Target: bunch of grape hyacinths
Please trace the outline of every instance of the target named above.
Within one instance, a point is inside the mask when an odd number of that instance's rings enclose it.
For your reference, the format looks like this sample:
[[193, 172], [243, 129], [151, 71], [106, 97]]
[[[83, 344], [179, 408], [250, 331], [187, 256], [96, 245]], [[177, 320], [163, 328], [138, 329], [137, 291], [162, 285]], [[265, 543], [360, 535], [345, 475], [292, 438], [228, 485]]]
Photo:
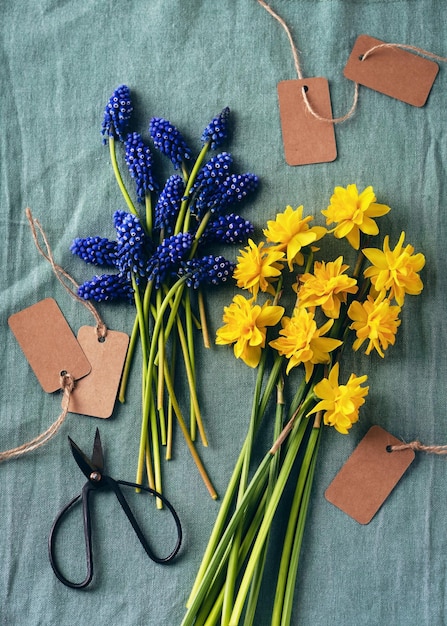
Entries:
[[[227, 151], [208, 156], [224, 142], [227, 136], [230, 110], [226, 108], [207, 125], [201, 137], [202, 146], [196, 158], [177, 128], [164, 118], [152, 117], [149, 130], [154, 148], [170, 159], [175, 171], [161, 187], [154, 176], [152, 151], [138, 132], [128, 132], [132, 111], [130, 90], [122, 84], [114, 92], [105, 109], [102, 127], [103, 143], [108, 144], [113, 171], [126, 205], [126, 210], [116, 210], [112, 218], [117, 238], [114, 242], [100, 235], [74, 239], [71, 251], [88, 263], [110, 269], [108, 273], [97, 275], [80, 285], [79, 295], [97, 302], [124, 299], [135, 304], [136, 314], [119, 395], [120, 401], [124, 402], [132, 358], [139, 339], [142, 356], [142, 418], [136, 482], [141, 484], [146, 470], [149, 485], [161, 493], [161, 447], [165, 446], [167, 460], [172, 456], [173, 423], [175, 417], [210, 495], [216, 499], [216, 492], [195, 447], [197, 431], [204, 446], [208, 445], [196, 391], [195, 342], [196, 331], [201, 329], [205, 347], [210, 345], [205, 313], [204, 290], [221, 284], [232, 278], [234, 263], [219, 254], [212, 254], [212, 245], [245, 243], [254, 230], [252, 223], [234, 212], [233, 208], [258, 188], [258, 177], [251, 173], [240, 174], [232, 172], [232, 157]], [[185, 420], [175, 390], [177, 352], [181, 352], [190, 395], [189, 426]], [[130, 177], [135, 182], [135, 204], [118, 162], [117, 147], [120, 143], [124, 149], [124, 158]]]

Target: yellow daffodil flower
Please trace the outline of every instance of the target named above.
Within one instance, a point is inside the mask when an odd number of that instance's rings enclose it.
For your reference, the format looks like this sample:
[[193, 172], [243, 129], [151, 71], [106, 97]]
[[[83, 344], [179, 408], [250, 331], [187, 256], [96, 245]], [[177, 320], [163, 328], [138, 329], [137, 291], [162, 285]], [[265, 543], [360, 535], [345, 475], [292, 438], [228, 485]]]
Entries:
[[369, 186], [359, 194], [356, 184], [350, 184], [346, 188], [340, 187], [335, 187], [330, 203], [326, 210], [322, 210], [322, 214], [326, 216], [326, 223], [329, 225], [333, 223], [338, 224], [334, 229], [334, 237], [341, 238], [346, 237], [349, 242], [354, 249], [358, 250], [360, 245], [360, 232], [370, 235], [377, 235], [379, 230], [377, 225], [373, 218], [382, 216], [388, 213], [391, 209], [386, 205], [376, 203], [376, 198], [372, 186]]
[[365, 278], [370, 278], [376, 292], [389, 291], [389, 299], [395, 299], [399, 306], [403, 306], [405, 294], [416, 295], [420, 294], [423, 288], [422, 281], [417, 273], [425, 266], [425, 258], [422, 253], [414, 254], [414, 247], [408, 244], [403, 248], [405, 235], [403, 231], [394, 250], [389, 249], [389, 235], [384, 238], [383, 251], [375, 248], [367, 248], [363, 250], [364, 255], [373, 265], [364, 271]]
[[242, 359], [248, 366], [255, 368], [259, 364], [261, 353], [266, 341], [266, 327], [277, 325], [284, 312], [284, 307], [272, 305], [268, 301], [261, 306], [254, 303], [254, 298], [248, 299], [241, 295], [236, 295], [230, 305], [224, 308], [223, 320], [225, 325], [217, 330], [216, 344], [223, 345], [229, 345], [234, 344], [234, 353], [236, 357]]
[[353, 322], [349, 328], [355, 330], [357, 338], [353, 344], [353, 349], [357, 351], [368, 338], [369, 342], [365, 354], [369, 355], [374, 348], [383, 359], [385, 353], [382, 351], [387, 349], [389, 345], [394, 345], [397, 329], [401, 323], [398, 317], [401, 310], [401, 306], [392, 306], [390, 300], [385, 297], [385, 292], [381, 292], [375, 300], [370, 295], [364, 303], [356, 301], [351, 304], [348, 310], [348, 316]]
[[267, 221], [267, 228], [263, 232], [267, 241], [274, 244], [277, 249], [285, 252], [287, 258], [289, 269], [293, 271], [293, 264], [304, 265], [304, 257], [301, 251], [303, 248], [322, 238], [327, 232], [326, 228], [317, 226], [309, 227], [309, 223], [313, 218], [310, 216], [303, 218], [303, 206], [299, 206], [295, 211], [291, 206], [287, 206], [285, 212], [276, 214], [276, 219]]
[[281, 273], [283, 266], [281, 262], [284, 258], [284, 253], [271, 247], [264, 247], [266, 242], [261, 242], [257, 245], [250, 238], [248, 241], [249, 245], [244, 248], [241, 252], [241, 256], [237, 257], [237, 264], [234, 272], [233, 277], [237, 282], [237, 286], [251, 292], [256, 299], [259, 290], [274, 295], [275, 291], [271, 283], [278, 279]]
[[280, 355], [284, 355], [289, 361], [287, 366], [286, 373], [300, 364], [304, 364], [307, 382], [313, 373], [314, 365], [320, 363], [330, 363], [329, 353], [341, 345], [342, 341], [330, 338], [322, 337], [329, 331], [333, 324], [333, 320], [328, 320], [322, 327], [317, 328], [313, 313], [304, 309], [295, 309], [291, 318], [283, 316], [282, 323], [282, 330], [278, 333], [282, 336], [272, 341], [268, 344], [278, 351]]
[[360, 386], [368, 379], [366, 375], [359, 377], [352, 373], [346, 385], [339, 385], [338, 379], [339, 375], [339, 363], [337, 362], [332, 368], [329, 374], [328, 378], [324, 378], [314, 386], [314, 394], [321, 400], [308, 415], [320, 411], [324, 411], [323, 419], [325, 424], [333, 427], [339, 432], [343, 434], [347, 434], [352, 425], [358, 421], [359, 408], [363, 405], [365, 401], [364, 397], [368, 394], [369, 388]]
[[347, 299], [347, 294], [355, 294], [358, 290], [356, 279], [345, 275], [344, 272], [348, 269], [348, 265], [343, 264], [343, 257], [341, 256], [332, 262], [315, 262], [314, 267], [314, 274], [306, 273], [299, 277], [300, 285], [296, 285], [296, 290], [298, 294], [298, 307], [313, 308], [320, 305], [326, 316], [335, 319], [339, 317], [341, 303], [346, 303]]

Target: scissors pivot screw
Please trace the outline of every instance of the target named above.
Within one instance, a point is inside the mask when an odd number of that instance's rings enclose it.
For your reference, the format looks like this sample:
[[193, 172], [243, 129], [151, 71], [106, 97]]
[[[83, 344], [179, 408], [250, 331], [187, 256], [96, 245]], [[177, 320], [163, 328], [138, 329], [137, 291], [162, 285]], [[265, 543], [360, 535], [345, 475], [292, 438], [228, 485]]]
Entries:
[[98, 482], [100, 481], [102, 477], [101, 473], [95, 471], [90, 474], [89, 479], [94, 482]]

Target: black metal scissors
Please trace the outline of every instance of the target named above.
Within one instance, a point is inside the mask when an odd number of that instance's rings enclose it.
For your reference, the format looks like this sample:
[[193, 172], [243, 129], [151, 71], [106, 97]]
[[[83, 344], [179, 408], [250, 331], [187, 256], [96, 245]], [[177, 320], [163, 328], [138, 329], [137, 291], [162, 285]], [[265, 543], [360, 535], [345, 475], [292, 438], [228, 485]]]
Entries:
[[[54, 572], [58, 579], [66, 586], [77, 589], [82, 589], [89, 585], [93, 577], [92, 535], [89, 497], [92, 491], [107, 490], [114, 492], [120, 504], [131, 524], [139, 540], [147, 554], [156, 563], [165, 564], [171, 561], [179, 551], [182, 539], [182, 530], [179, 518], [174, 508], [164, 496], [151, 488], [121, 480], [116, 480], [103, 473], [104, 467], [104, 459], [102, 446], [98, 428], [96, 431], [91, 461], [68, 436], [72, 453], [78, 465], [88, 480], [85, 484], [80, 494], [74, 497], [58, 514], [53, 523], [48, 539], [49, 559]], [[177, 533], [177, 539], [174, 549], [165, 557], [159, 557], [153, 552], [132, 512], [120, 486], [130, 487], [141, 490], [159, 498], [171, 513], [175, 522]], [[82, 501], [87, 573], [85, 579], [79, 583], [68, 580], [61, 572], [56, 562], [55, 553], [55, 546], [57, 531], [61, 522], [65, 515], [80, 499]]]

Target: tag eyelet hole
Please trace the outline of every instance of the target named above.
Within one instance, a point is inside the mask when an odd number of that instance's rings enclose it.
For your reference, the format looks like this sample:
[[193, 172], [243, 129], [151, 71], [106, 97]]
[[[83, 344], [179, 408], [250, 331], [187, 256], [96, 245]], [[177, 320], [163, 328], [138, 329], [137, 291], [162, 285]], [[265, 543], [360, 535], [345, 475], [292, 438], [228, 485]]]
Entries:
[[308, 87], [307, 85], [303, 85], [303, 87], [302, 88], [304, 93], [307, 93], [308, 91]]
[[106, 338], [104, 336], [100, 336], [99, 338], [98, 336], [98, 342], [103, 343], [105, 342]]
[[65, 376], [67, 375], [67, 371], [65, 370], [61, 370], [60, 372], [60, 376]]
[[364, 55], [362, 54], [360, 54], [358, 58], [361, 62], [362, 61], [364, 60]]
[[391, 453], [393, 452], [392, 447], [391, 445], [387, 445], [386, 447], [386, 451], [387, 453]]

